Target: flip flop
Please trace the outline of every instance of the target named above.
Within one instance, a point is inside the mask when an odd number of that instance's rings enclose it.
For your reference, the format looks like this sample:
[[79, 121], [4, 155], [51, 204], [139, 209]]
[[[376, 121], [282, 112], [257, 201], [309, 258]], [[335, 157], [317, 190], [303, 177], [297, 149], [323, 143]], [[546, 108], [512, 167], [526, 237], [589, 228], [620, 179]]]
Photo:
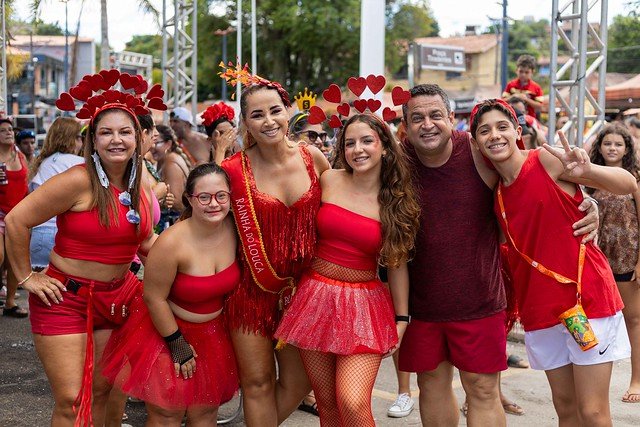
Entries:
[[3, 316], [18, 318], [24, 318], [28, 317], [28, 310], [24, 309], [17, 305], [14, 306], [10, 308], [5, 307], [3, 310]]
[[502, 405], [504, 409], [505, 413], [514, 415], [521, 416], [525, 414], [525, 412], [522, 407], [521, 407], [517, 404], [514, 402], [510, 402]]
[[640, 393], [631, 393], [627, 391], [622, 398], [622, 402], [627, 403], [640, 403]]
[[320, 416], [319, 415], [317, 408], [317, 401], [312, 404], [308, 404], [303, 401], [298, 407], [299, 410], [309, 413], [316, 416]]
[[468, 411], [468, 404], [465, 400], [465, 402], [460, 408], [460, 410], [463, 416], [466, 417], [467, 417]]
[[507, 363], [509, 367], [520, 368], [524, 369], [529, 368], [529, 364], [523, 359], [520, 357], [516, 355], [509, 355], [507, 361]]

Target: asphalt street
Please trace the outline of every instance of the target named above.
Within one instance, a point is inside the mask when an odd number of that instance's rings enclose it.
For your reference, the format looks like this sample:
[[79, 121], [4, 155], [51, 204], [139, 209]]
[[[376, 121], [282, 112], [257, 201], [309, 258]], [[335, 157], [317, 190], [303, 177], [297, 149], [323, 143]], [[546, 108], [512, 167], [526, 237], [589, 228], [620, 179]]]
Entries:
[[[48, 427], [53, 402], [45, 375], [35, 352], [27, 319], [16, 319], [0, 316], [0, 427]], [[550, 391], [544, 373], [527, 369], [509, 368], [503, 375], [502, 384], [505, 394], [523, 407], [526, 413], [522, 416], [507, 415], [508, 425], [541, 427], [558, 425], [551, 401]], [[384, 360], [378, 376], [373, 394], [373, 410], [377, 426], [420, 426], [420, 420], [417, 408], [407, 417], [399, 419], [388, 418], [385, 412], [396, 396], [396, 380], [391, 358]], [[640, 427], [640, 404], [625, 404], [620, 399], [626, 389], [630, 373], [629, 359], [615, 363], [610, 395], [614, 427]], [[297, 410], [283, 425], [287, 427], [319, 426], [318, 418]], [[139, 403], [128, 403], [126, 411], [129, 416], [128, 424], [135, 427], [143, 427], [145, 418], [144, 404]], [[510, 353], [525, 357], [524, 345], [520, 342], [509, 341], [508, 348]], [[457, 374], [454, 380], [455, 394], [461, 404], [464, 398], [464, 393]], [[243, 426], [242, 415], [228, 425]], [[414, 376], [412, 376], [412, 389], [415, 398], [418, 393]], [[459, 425], [466, 426], [466, 420], [461, 415]], [[232, 412], [233, 408], [224, 408], [220, 411]], [[19, 302], [25, 305], [24, 296]]]

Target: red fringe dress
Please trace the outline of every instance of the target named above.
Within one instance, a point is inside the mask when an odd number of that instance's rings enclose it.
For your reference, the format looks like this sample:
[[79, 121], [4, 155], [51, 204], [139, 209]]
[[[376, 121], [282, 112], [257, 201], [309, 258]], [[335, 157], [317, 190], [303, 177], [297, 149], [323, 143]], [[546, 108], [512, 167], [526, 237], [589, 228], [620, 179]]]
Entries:
[[[291, 206], [286, 206], [283, 202], [268, 194], [260, 192], [257, 188], [248, 157], [247, 158], [251, 194], [257, 219], [262, 232], [264, 247], [268, 258], [276, 273], [281, 277], [292, 276], [297, 283], [303, 271], [309, 264], [312, 257], [316, 240], [315, 219], [320, 205], [321, 191], [312, 156], [306, 147], [300, 145], [299, 149], [311, 182], [310, 188]], [[279, 308], [279, 296], [260, 289], [251, 276], [248, 264], [241, 251], [240, 257], [243, 270], [240, 284], [227, 300], [226, 307], [227, 319], [230, 328], [259, 334], [272, 339], [282, 314]], [[232, 198], [239, 196], [233, 189], [243, 184], [231, 181]], [[222, 168], [227, 167], [228, 163], [222, 162]], [[240, 152], [233, 156], [240, 156]]]
[[[381, 223], [333, 204], [323, 203], [317, 216], [318, 244], [313, 267], [305, 271], [296, 293], [275, 334], [278, 339], [300, 348], [342, 355], [365, 353], [383, 354], [389, 351], [398, 341], [393, 304], [388, 290], [376, 276], [378, 256], [382, 240]], [[353, 280], [354, 276], [371, 273], [372, 280], [364, 281]], [[323, 266], [323, 275], [315, 270], [316, 266]]]
[[[130, 395], [157, 406], [171, 410], [180, 410], [195, 406], [217, 406], [231, 399], [239, 388], [237, 364], [225, 323], [224, 312], [212, 320], [201, 323], [193, 323], [174, 317], [185, 339], [194, 348], [196, 355], [196, 371], [192, 378], [185, 380], [182, 376], [176, 377], [173, 362], [166, 343], [154, 326], [140, 293], [132, 306], [130, 318], [123, 327], [113, 333], [103, 354], [102, 372], [109, 382]], [[178, 273], [168, 299], [180, 307], [196, 313], [214, 313], [222, 307], [222, 296], [237, 285], [240, 275], [239, 265], [235, 263], [213, 276], [203, 277]]]

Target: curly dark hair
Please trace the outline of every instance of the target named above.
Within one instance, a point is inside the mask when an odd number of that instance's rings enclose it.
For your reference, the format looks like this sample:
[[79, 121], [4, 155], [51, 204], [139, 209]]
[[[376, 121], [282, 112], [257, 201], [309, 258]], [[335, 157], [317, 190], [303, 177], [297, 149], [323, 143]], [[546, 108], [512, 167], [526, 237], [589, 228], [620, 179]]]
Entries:
[[420, 207], [416, 199], [405, 154], [393, 136], [388, 126], [377, 117], [370, 114], [358, 114], [351, 117], [345, 124], [339, 135], [336, 145], [337, 157], [346, 171], [352, 173], [353, 169], [347, 163], [345, 157], [345, 145], [346, 131], [351, 124], [359, 122], [366, 124], [378, 134], [386, 153], [382, 158], [382, 167], [380, 173], [381, 185], [378, 197], [383, 237], [383, 243], [380, 254], [379, 264], [390, 267], [398, 267], [401, 263], [410, 260], [415, 246], [415, 239], [419, 226]]
[[634, 141], [626, 126], [620, 123], [613, 123], [606, 126], [597, 136], [592, 146], [590, 153], [590, 159], [593, 164], [606, 165], [604, 158], [600, 150], [604, 139], [606, 135], [613, 134], [619, 135], [622, 137], [625, 144], [626, 153], [622, 159], [622, 167], [626, 170], [634, 175], [638, 180], [638, 160], [635, 151]]

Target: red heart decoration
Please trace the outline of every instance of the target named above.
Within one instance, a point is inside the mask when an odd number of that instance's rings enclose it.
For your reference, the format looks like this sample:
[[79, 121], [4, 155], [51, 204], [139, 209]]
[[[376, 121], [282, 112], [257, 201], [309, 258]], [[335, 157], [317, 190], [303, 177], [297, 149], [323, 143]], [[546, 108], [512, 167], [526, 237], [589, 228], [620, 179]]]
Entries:
[[139, 105], [140, 105], [140, 100], [131, 95], [130, 95], [126, 97], [125, 104], [132, 109]]
[[337, 107], [337, 112], [341, 115], [345, 117], [348, 117], [350, 111], [350, 107], [348, 103], [344, 103]]
[[154, 98], [163, 98], [164, 94], [164, 92], [160, 84], [154, 84], [149, 91], [146, 96], [147, 99]]
[[76, 99], [83, 101], [87, 101], [87, 99], [91, 96], [92, 92], [90, 88], [88, 82], [86, 85], [80, 86], [80, 85], [73, 87], [69, 89], [69, 94]]
[[96, 109], [101, 107], [102, 106], [106, 103], [106, 98], [102, 95], [97, 95], [92, 97], [87, 100], [87, 106], [92, 109]]
[[146, 115], [150, 114], [150, 111], [148, 109], [141, 105], [139, 105], [134, 108], [135, 115]]
[[76, 109], [74, 101], [72, 97], [69, 93], [64, 92], [60, 94], [60, 96], [58, 100], [56, 100], [55, 104], [57, 108], [63, 111], [72, 111]]
[[139, 95], [140, 94], [142, 94], [146, 92], [148, 88], [148, 84], [147, 81], [143, 80], [142, 81], [139, 85], [134, 88], [135, 93]]
[[338, 116], [334, 114], [335, 115], [332, 115], [329, 121], [329, 126], [334, 129], [342, 127], [342, 123]]
[[405, 90], [402, 88], [398, 86], [397, 86], [392, 89], [392, 100], [394, 105], [396, 106], [404, 104], [408, 102], [411, 97], [411, 96], [410, 92]]
[[389, 107], [385, 107], [383, 110], [382, 115], [384, 121], [390, 121], [396, 118], [397, 115], [395, 111], [391, 110]]
[[323, 110], [319, 107], [314, 105], [309, 110], [309, 116], [307, 120], [309, 124], [319, 124], [325, 121], [326, 119], [326, 115]]
[[383, 89], [386, 83], [386, 78], [382, 75], [380, 75], [376, 76], [372, 74], [368, 76], [367, 75], [366, 81], [367, 85], [373, 93], [374, 94], [378, 93], [379, 91]]
[[80, 109], [76, 115], [77, 118], [82, 119], [89, 119], [91, 118], [91, 114], [89, 110], [86, 108], [84, 107]]
[[339, 87], [335, 84], [331, 84], [324, 92], [323, 90], [323, 97], [326, 101], [339, 104], [341, 101], [341, 92]]
[[120, 82], [122, 85], [123, 89], [128, 90], [133, 88], [139, 84], [140, 84], [139, 80], [134, 76], [131, 75], [127, 73], [122, 73], [119, 78]]
[[107, 102], [111, 103], [118, 102], [120, 96], [120, 92], [115, 90], [107, 90], [102, 94], [105, 98]]
[[154, 98], [148, 99], [147, 106], [149, 108], [157, 110], [163, 111], [167, 110], [167, 106], [166, 106], [161, 98], [158, 97]]
[[368, 99], [366, 103], [367, 103], [367, 107], [368, 107], [371, 113], [373, 113], [378, 110], [381, 106], [382, 105], [381, 101], [374, 99]]
[[90, 82], [92, 75], [88, 74], [90, 75], [87, 75], [83, 76], [82, 81], [85, 81]]
[[101, 70], [99, 73], [110, 87], [114, 86], [118, 81], [120, 76], [120, 72], [116, 69], [111, 69], [109, 70]]
[[89, 80], [91, 87], [91, 89], [95, 92], [96, 92], [100, 90], [104, 88], [105, 82], [101, 75], [99, 74], [95, 74], [90, 76]]
[[353, 103], [354, 108], [361, 113], [363, 114], [367, 107], [367, 101], [365, 100], [357, 99], [359, 100], [355, 100]]
[[363, 77], [350, 77], [348, 80], [347, 85], [351, 92], [357, 96], [359, 96], [363, 93], [366, 88], [367, 84], [366, 79]]

